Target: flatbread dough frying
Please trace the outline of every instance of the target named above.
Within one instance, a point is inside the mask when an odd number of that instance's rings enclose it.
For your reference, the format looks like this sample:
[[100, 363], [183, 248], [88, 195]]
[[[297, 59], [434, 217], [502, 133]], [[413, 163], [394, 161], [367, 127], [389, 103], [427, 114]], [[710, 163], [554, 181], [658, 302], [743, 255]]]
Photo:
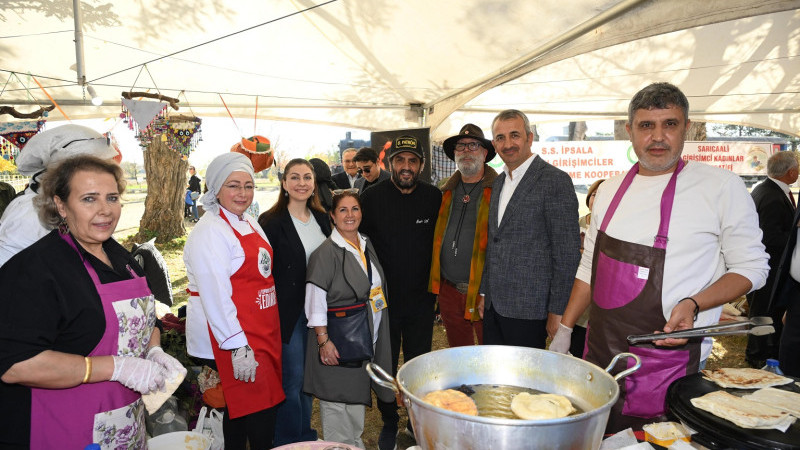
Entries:
[[525, 420], [542, 420], [560, 418], [564, 417], [576, 411], [569, 399], [563, 396], [555, 394], [532, 394], [523, 392], [516, 395], [511, 402], [511, 408], [513, 413], [518, 417]]
[[744, 398], [768, 405], [784, 411], [796, 417], [800, 417], [800, 394], [794, 392], [772, 388], [760, 389], [749, 395], [742, 397]]
[[786, 429], [794, 422], [795, 418], [785, 411], [748, 399], [735, 396], [725, 391], [716, 391], [690, 400], [693, 406], [734, 423], [739, 427], [757, 429]]
[[462, 392], [451, 389], [430, 392], [425, 395], [422, 400], [437, 407], [464, 414], [478, 416], [478, 410], [474, 401], [468, 396]]
[[790, 383], [794, 380], [764, 370], [748, 368], [722, 368], [711, 370], [702, 370], [704, 377], [709, 380], [724, 388], [757, 389], [786, 384]]

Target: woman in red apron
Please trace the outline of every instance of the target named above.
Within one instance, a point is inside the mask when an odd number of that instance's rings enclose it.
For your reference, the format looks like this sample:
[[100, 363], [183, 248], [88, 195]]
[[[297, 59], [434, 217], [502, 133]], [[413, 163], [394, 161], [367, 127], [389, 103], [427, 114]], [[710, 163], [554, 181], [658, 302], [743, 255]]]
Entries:
[[88, 156], [80, 156], [66, 161], [46, 174], [42, 183], [43, 217], [60, 222], [59, 228], [19, 254], [0, 269], [0, 278], [5, 291], [0, 312], [0, 369], [4, 383], [0, 392], [0, 448], [81, 449], [94, 442], [105, 448], [147, 448], [141, 395], [163, 387], [165, 377], [170, 377], [174, 371], [185, 371], [180, 364], [157, 347], [159, 334], [155, 328], [155, 304], [145, 279], [132, 269], [140, 270], [129, 253], [111, 238], [121, 212], [122, 171], [115, 163]]
[[272, 448], [277, 406], [285, 397], [281, 386], [281, 346], [280, 327], [272, 269], [272, 249], [256, 220], [245, 213], [254, 198], [254, 169], [246, 156], [236, 153], [226, 153], [215, 158], [208, 167], [206, 177], [208, 191], [200, 200], [206, 213], [194, 228], [184, 248], [184, 256], [191, 295], [187, 309], [187, 345], [189, 353], [218, 369], [227, 408], [223, 421], [225, 449], [245, 449], [248, 441], [252, 450]]

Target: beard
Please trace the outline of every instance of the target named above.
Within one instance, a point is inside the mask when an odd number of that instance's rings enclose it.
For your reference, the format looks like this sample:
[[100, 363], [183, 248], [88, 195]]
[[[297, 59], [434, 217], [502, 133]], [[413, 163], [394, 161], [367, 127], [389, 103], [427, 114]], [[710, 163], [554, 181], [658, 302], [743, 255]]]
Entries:
[[401, 170], [400, 173], [405, 174], [411, 174], [412, 176], [410, 180], [404, 180], [400, 179], [399, 174], [393, 171], [391, 177], [394, 183], [400, 188], [405, 189], [413, 188], [417, 183], [419, 175], [419, 172], [415, 173], [409, 170]]
[[458, 169], [464, 176], [471, 177], [477, 175], [480, 171], [483, 165], [483, 164], [476, 159], [469, 156], [461, 155], [456, 155], [455, 160]]
[[[678, 161], [681, 157], [681, 151], [679, 151], [667, 156], [670, 158], [660, 164], [655, 158], [651, 158], [645, 153], [642, 158], [639, 158], [639, 165], [652, 172], [663, 172], [677, 165]], [[671, 151], [670, 147], [662, 145], [653, 145], [648, 147], [648, 150], [653, 148], [664, 149]]]

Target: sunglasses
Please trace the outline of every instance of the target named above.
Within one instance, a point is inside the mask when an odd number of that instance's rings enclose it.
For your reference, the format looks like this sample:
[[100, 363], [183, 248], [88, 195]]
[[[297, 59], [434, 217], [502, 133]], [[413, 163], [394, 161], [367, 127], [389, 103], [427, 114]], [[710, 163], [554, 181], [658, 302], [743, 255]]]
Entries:
[[341, 195], [347, 192], [358, 194], [359, 190], [358, 188], [349, 188], [347, 189], [338, 189], [332, 190], [333, 195]]
[[359, 168], [357, 171], [358, 174], [367, 173], [371, 173], [372, 167], [362, 167], [364, 168]]
[[106, 141], [106, 145], [110, 146], [111, 144], [111, 139], [110, 135], [104, 135], [106, 136], [95, 138], [86, 138], [73, 140], [68, 142], [61, 147], [63, 149], [76, 142], [98, 140], [102, 139]]

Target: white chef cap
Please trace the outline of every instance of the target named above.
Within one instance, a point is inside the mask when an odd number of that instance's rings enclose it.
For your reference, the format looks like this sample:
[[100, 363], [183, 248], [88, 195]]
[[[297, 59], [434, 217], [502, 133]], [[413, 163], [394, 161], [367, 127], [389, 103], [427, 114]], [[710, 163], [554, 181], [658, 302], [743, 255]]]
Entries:
[[109, 159], [117, 156], [117, 152], [109, 143], [106, 137], [94, 130], [84, 126], [72, 124], [67, 124], [38, 133], [30, 139], [16, 159], [17, 168], [21, 174], [29, 176], [45, 169], [55, 163], [73, 156], [84, 154], [92, 155], [104, 159]]

